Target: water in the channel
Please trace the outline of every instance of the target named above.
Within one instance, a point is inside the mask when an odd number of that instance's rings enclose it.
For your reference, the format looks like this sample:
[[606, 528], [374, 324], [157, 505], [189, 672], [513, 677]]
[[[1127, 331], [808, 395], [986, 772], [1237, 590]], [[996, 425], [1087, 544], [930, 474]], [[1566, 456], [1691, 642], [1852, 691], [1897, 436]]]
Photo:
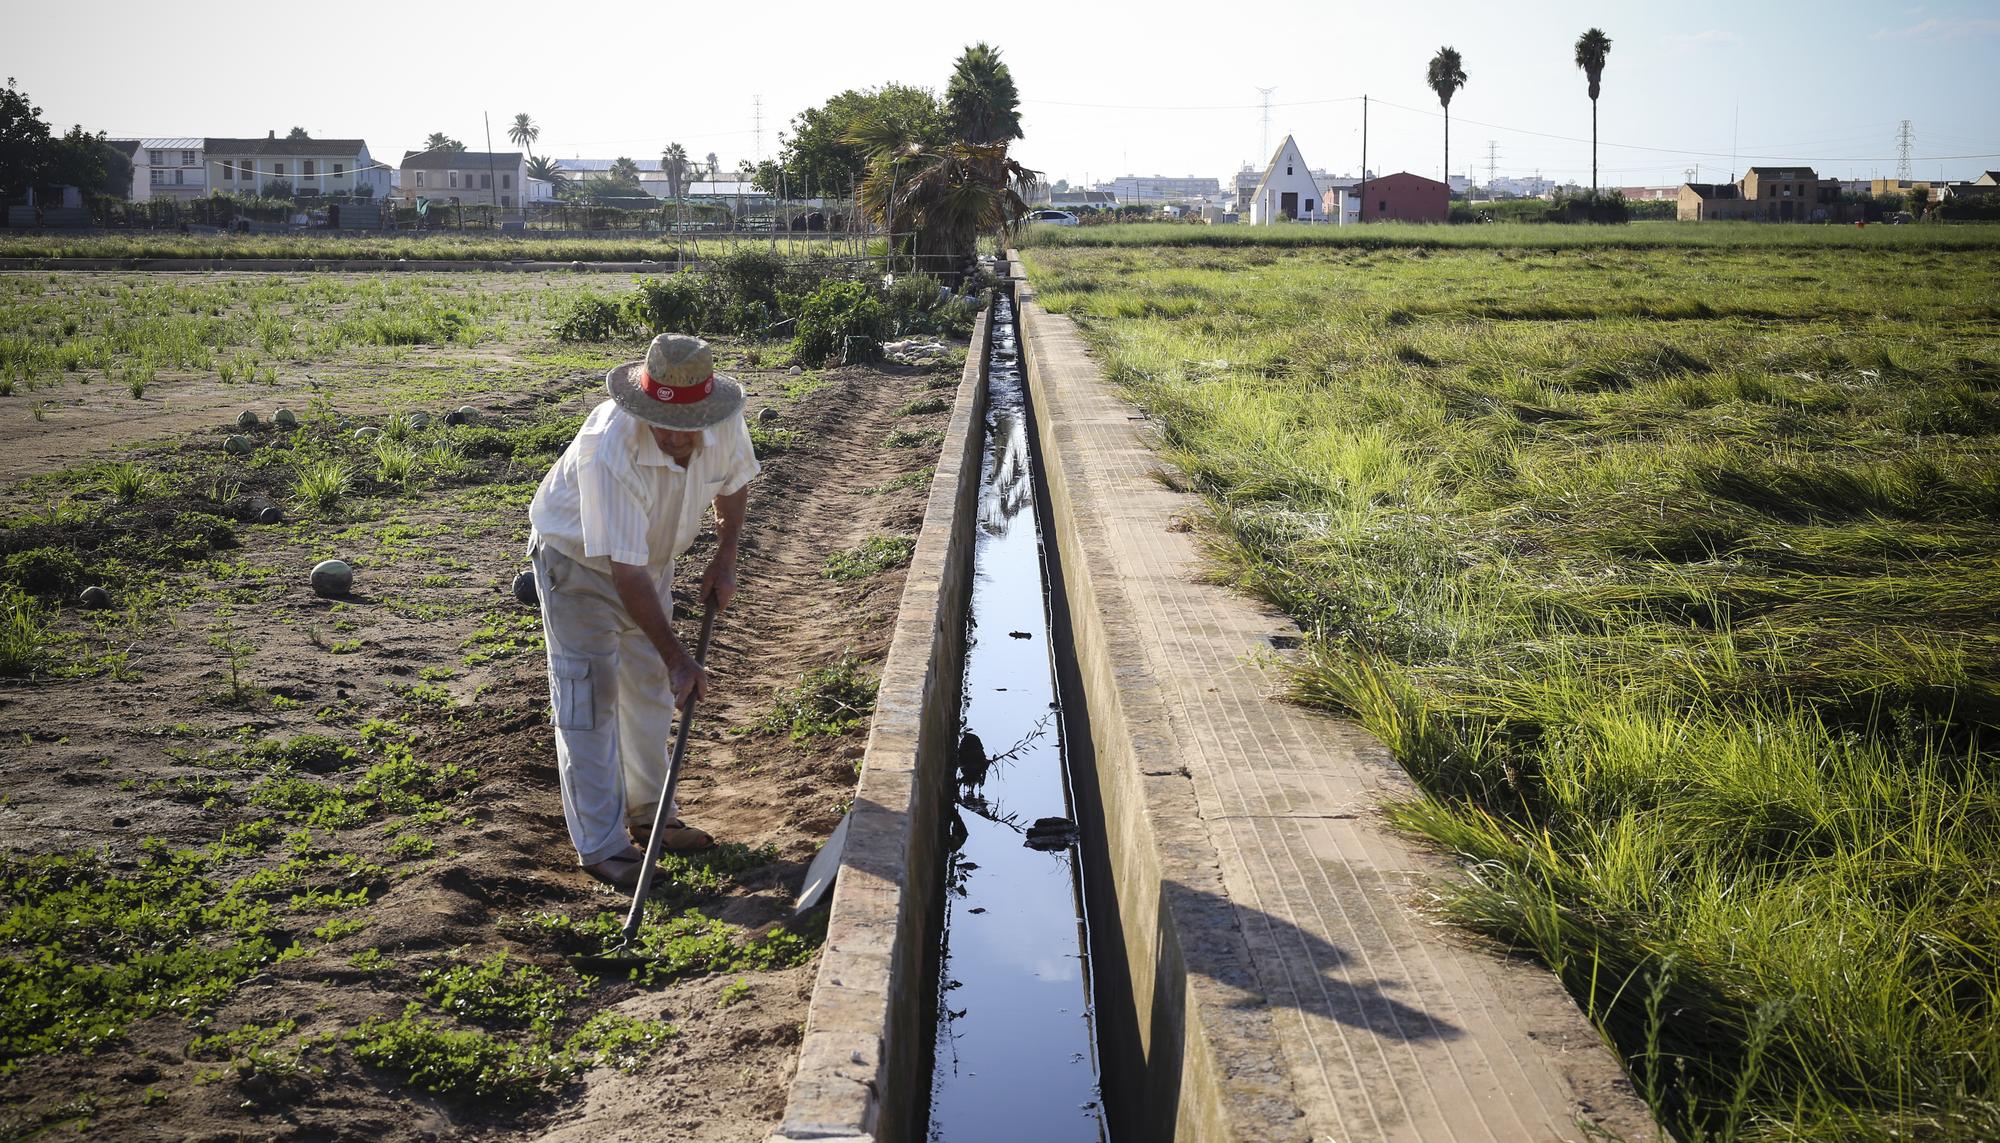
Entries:
[[1062, 719], [1054, 677], [1041, 531], [1038, 523], [1025, 389], [1012, 304], [1002, 295], [993, 303], [989, 396], [953, 803], [947, 817], [946, 901], [940, 941], [934, 1069], [929, 1094], [927, 1139], [944, 1142], [1017, 1141], [1100, 1143], [1106, 1136], [1091, 1008], [1092, 994], [1075, 843], [1054, 820], [1074, 818], [1064, 766]]

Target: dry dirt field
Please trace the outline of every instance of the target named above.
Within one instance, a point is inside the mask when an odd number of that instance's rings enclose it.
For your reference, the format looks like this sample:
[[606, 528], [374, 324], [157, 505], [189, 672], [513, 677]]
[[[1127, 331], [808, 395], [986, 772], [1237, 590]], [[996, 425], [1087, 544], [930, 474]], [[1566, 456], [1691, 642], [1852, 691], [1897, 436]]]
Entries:
[[[460, 275], [376, 302], [366, 276], [291, 277], [296, 297], [266, 302], [292, 332], [272, 345], [227, 325], [272, 278], [212, 274], [181, 283], [111, 275], [23, 275], [5, 286], [6, 336], [52, 337], [49, 298], [185, 296], [159, 305], [200, 314], [202, 282], [221, 290], [209, 350], [155, 363], [135, 386], [119, 359], [15, 369], [0, 397], [0, 557], [7, 596], [0, 668], [0, 1137], [755, 1140], [782, 1112], [824, 916], [780, 926], [807, 863], [846, 807], [907, 558], [957, 366], [786, 371], [784, 345], [719, 344], [720, 363], [747, 386], [766, 470], [753, 486], [738, 600], [716, 629], [713, 696], [698, 715], [681, 795], [687, 817], [725, 844], [670, 868], [652, 908], [641, 969], [601, 961], [625, 902], [576, 870], [558, 803], [537, 612], [512, 598], [533, 487], [601, 392], [602, 368], [638, 354], [639, 342], [560, 344], [547, 333], [552, 294], [606, 285]], [[320, 336], [356, 314], [443, 304], [467, 315], [473, 335], [389, 346]], [[332, 555], [356, 569], [350, 597], [317, 597], [306, 571]], [[706, 563], [707, 536], [681, 567], [687, 585]], [[442, 415], [465, 404], [478, 411], [472, 426], [445, 426]], [[101, 610], [77, 602], [90, 584], [111, 593]], [[297, 429], [270, 423], [281, 406], [297, 412]]]

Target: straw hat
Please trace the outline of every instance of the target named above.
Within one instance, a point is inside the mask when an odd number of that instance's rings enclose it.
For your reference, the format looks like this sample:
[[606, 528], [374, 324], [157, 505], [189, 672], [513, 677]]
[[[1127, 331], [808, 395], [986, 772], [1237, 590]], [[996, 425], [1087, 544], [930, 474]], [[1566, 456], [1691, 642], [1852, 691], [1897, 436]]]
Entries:
[[712, 352], [705, 339], [681, 334], [660, 334], [650, 344], [645, 359], [620, 365], [607, 372], [607, 384], [611, 397], [625, 410], [649, 424], [682, 431], [694, 431], [720, 424], [740, 412], [745, 397], [741, 386], [732, 378], [714, 373]]

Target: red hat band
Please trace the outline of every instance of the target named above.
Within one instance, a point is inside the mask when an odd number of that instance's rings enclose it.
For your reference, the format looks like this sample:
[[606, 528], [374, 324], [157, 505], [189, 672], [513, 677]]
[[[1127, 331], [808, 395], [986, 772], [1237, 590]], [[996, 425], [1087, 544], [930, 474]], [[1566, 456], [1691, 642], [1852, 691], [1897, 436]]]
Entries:
[[640, 377], [640, 389], [648, 396], [661, 403], [684, 404], [698, 402], [712, 394], [716, 385], [713, 373], [700, 382], [684, 386], [661, 385], [642, 370]]

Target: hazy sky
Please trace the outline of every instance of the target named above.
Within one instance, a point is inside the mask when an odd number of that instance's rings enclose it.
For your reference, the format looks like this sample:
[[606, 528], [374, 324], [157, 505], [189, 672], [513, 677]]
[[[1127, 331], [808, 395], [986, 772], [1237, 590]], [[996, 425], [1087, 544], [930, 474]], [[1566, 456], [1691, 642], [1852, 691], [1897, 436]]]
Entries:
[[[528, 111], [544, 129], [538, 149], [562, 157], [655, 157], [669, 139], [730, 164], [759, 152], [753, 106], [762, 97], [761, 154], [771, 156], [791, 116], [841, 90], [893, 81], [943, 89], [956, 53], [977, 39], [1000, 46], [1024, 97], [1021, 160], [1055, 178], [1103, 180], [1122, 173], [1227, 176], [1244, 160], [1261, 164], [1286, 133], [1295, 134], [1309, 163], [1341, 173], [1360, 168], [1362, 92], [1370, 94], [1369, 166], [1436, 176], [1442, 163], [1442, 119], [1423, 78], [1428, 57], [1443, 43], [1459, 49], [1470, 81], [1452, 102], [1452, 170], [1485, 177], [1491, 140], [1498, 174], [1588, 178], [1590, 106], [1571, 45], [1593, 23], [1613, 39], [1599, 110], [1603, 185], [1676, 184], [1690, 167], [1710, 181], [1753, 163], [1808, 162], [1840, 178], [1894, 174], [1899, 120], [1913, 121], [1917, 175], [1963, 177], [2000, 165], [2000, 3], [1721, 2], [1639, 3], [1324, 3], [1273, 6], [1167, 3], [1051, 4], [535, 3], [337, 5], [323, 14], [283, 2], [7, 3], [5, 67], [59, 128], [77, 122], [118, 135], [253, 136], [301, 125], [317, 136], [364, 137], [376, 158], [393, 161], [438, 129], [483, 149], [482, 111], [490, 112], [496, 150], [515, 112]], [[1267, 148], [1258, 87], [1274, 87]]]

